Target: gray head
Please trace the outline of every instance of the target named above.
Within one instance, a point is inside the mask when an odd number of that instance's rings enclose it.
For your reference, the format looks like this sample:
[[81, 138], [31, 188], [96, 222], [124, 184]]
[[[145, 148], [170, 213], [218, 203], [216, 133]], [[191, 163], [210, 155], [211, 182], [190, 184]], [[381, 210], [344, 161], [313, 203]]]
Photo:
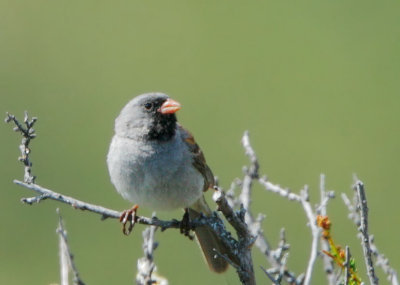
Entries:
[[166, 94], [160, 93], [146, 93], [136, 97], [126, 104], [115, 121], [115, 133], [119, 136], [135, 139], [160, 140], [163, 141], [169, 140], [175, 133], [176, 127], [176, 116], [175, 114], [181, 107], [179, 103], [169, 98]]

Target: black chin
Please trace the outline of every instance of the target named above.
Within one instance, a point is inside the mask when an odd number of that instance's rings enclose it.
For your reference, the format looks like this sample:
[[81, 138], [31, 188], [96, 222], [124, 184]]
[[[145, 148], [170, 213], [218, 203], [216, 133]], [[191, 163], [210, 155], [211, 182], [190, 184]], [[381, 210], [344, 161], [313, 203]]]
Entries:
[[175, 114], [162, 114], [157, 112], [154, 119], [147, 136], [147, 139], [151, 140], [166, 141], [170, 140], [175, 134], [176, 130], [176, 124], [177, 120]]

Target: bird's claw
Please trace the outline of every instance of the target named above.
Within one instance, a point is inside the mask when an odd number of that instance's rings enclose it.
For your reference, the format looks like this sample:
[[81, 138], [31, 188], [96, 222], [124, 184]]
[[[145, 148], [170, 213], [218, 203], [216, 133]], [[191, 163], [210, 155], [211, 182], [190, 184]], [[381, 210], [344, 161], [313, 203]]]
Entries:
[[[120, 222], [122, 223], [123, 227], [122, 226], [122, 231], [124, 235], [129, 235], [132, 231], [137, 219], [137, 210], [139, 207], [138, 205], [134, 205], [131, 209], [123, 211], [120, 217]], [[126, 228], [127, 223], [129, 223], [129, 224], [128, 228]]]
[[191, 227], [190, 223], [190, 219], [188, 210], [189, 209], [185, 208], [185, 212], [183, 216], [181, 221], [180, 222], [180, 233], [187, 237], [191, 240], [195, 239], [194, 238], [194, 236], [190, 234]]

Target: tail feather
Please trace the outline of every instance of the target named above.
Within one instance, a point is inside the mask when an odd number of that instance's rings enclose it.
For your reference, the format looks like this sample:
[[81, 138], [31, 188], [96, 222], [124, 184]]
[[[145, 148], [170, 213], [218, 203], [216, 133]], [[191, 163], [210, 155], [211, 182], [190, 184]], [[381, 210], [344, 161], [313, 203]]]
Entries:
[[[222, 273], [226, 271], [229, 265], [227, 261], [221, 257], [216, 254], [216, 251], [222, 254], [226, 254], [227, 252], [226, 248], [217, 235], [209, 228], [205, 226], [200, 226], [195, 229], [195, 232], [198, 243], [203, 253], [203, 255], [210, 269], [211, 270], [217, 273]], [[202, 213], [207, 216], [211, 216], [212, 212], [206, 203], [203, 196], [196, 203], [189, 208], [189, 217], [192, 219], [199, 217], [201, 212]]]

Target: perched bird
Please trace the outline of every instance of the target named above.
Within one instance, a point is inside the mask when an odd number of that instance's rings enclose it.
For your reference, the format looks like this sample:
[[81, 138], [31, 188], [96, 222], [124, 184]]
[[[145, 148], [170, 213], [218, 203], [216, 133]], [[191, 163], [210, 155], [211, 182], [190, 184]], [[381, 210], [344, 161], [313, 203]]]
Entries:
[[[204, 155], [191, 134], [178, 123], [175, 113], [181, 109], [181, 105], [162, 93], [147, 93], [136, 97], [126, 104], [115, 121], [115, 134], [112, 139], [107, 157], [107, 163], [111, 181], [117, 190], [123, 197], [136, 205], [147, 207], [154, 210], [171, 210], [179, 208], [187, 209], [190, 219], [198, 217], [202, 213], [209, 217], [212, 213], [204, 198], [203, 192], [214, 186], [214, 175], [206, 163]], [[204, 226], [195, 228], [195, 234], [204, 256], [211, 270], [220, 273], [227, 269], [228, 263], [222, 258], [216, 255], [215, 250], [223, 254], [225, 253], [224, 246], [214, 232]]]

